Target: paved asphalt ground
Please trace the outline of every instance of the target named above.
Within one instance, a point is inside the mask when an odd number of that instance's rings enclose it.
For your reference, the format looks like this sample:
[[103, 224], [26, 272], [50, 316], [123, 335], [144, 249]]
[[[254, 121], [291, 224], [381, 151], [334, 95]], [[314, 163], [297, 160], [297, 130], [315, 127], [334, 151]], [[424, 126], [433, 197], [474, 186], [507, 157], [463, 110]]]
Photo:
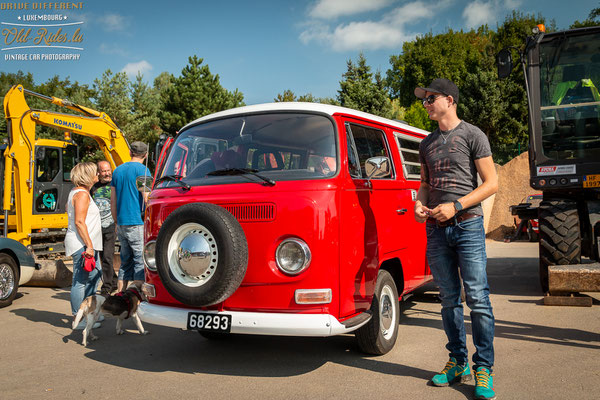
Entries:
[[[325, 338], [301, 338], [238, 336], [216, 341], [206, 340], [197, 333], [145, 324], [151, 334], [139, 336], [131, 321], [126, 321], [126, 335], [115, 336], [115, 320], [107, 320], [95, 332], [101, 338], [84, 349], [81, 332], [72, 332], [67, 320], [69, 290], [23, 287], [13, 305], [0, 310], [0, 399], [287, 399], [472, 399], [473, 383], [447, 388], [427, 386], [429, 378], [442, 368], [447, 358], [437, 293], [433, 290], [417, 294], [404, 303], [398, 341], [394, 349], [383, 357], [368, 357], [359, 353], [352, 335]], [[498, 399], [600, 399], [600, 293], [591, 294], [595, 304], [590, 308], [543, 306], [537, 275], [537, 245], [525, 242], [504, 243], [488, 241], [489, 275], [496, 321], [496, 353], [495, 380]], [[467, 328], [471, 332], [467, 311]]]

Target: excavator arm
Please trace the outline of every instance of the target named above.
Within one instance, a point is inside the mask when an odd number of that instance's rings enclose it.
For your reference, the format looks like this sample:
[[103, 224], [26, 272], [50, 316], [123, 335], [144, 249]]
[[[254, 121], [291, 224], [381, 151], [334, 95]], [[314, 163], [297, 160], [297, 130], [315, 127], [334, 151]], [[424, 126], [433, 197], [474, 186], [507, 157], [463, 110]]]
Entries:
[[[36, 124], [93, 138], [99, 145], [112, 168], [130, 160], [130, 151], [129, 146], [121, 130], [107, 114], [58, 98], [35, 93], [18, 85], [12, 87], [4, 97], [4, 109], [7, 125], [9, 144], [5, 151], [3, 204], [4, 214], [4, 236], [10, 236], [26, 245], [30, 242], [31, 231], [39, 226], [48, 226], [47, 219], [53, 216], [61, 221], [67, 220], [64, 215], [48, 216], [32, 215], [34, 194], [33, 190], [35, 163]], [[30, 95], [47, 101], [51, 103], [84, 114], [79, 115], [42, 110], [32, 110], [26, 102], [25, 95]], [[8, 212], [11, 207], [11, 198], [13, 194], [15, 200], [16, 232], [7, 235]], [[65, 222], [56, 222], [60, 225]]]

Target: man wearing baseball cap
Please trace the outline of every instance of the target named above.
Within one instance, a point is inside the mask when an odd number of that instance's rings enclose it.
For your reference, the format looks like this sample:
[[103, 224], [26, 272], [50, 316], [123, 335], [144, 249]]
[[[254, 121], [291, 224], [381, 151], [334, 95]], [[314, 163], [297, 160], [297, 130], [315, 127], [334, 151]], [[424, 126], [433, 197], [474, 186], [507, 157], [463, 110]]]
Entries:
[[118, 291], [121, 292], [126, 289], [130, 281], [143, 283], [144, 279], [143, 250], [143, 226], [142, 213], [144, 209], [145, 198], [138, 190], [136, 180], [138, 176], [151, 176], [150, 172], [143, 164], [148, 152], [148, 146], [143, 142], [135, 141], [130, 146], [131, 161], [118, 166], [113, 173], [111, 184], [111, 210], [113, 218], [117, 225], [117, 233], [121, 248], [120, 254], [121, 264], [118, 275]]
[[[461, 277], [470, 311], [473, 341], [476, 349], [473, 359], [476, 384], [475, 399], [495, 399], [492, 370], [494, 362], [494, 318], [490, 301], [486, 270], [485, 234], [481, 202], [497, 191], [498, 183], [488, 139], [480, 129], [460, 119], [457, 115], [459, 91], [456, 85], [448, 79], [439, 78], [434, 80], [426, 87], [417, 87], [413, 93], [421, 99], [430, 119], [438, 122], [438, 128], [421, 142], [419, 152], [421, 167], [421, 181], [415, 205], [415, 219], [419, 222], [426, 222], [427, 242], [427, 259], [435, 281], [440, 290], [443, 326], [448, 339], [449, 360], [443, 370], [432, 378], [431, 383], [435, 386], [447, 386], [454, 383], [467, 381], [472, 378], [468, 360], [463, 306], [461, 300]], [[482, 184], [478, 186], [477, 174], [481, 177]]]

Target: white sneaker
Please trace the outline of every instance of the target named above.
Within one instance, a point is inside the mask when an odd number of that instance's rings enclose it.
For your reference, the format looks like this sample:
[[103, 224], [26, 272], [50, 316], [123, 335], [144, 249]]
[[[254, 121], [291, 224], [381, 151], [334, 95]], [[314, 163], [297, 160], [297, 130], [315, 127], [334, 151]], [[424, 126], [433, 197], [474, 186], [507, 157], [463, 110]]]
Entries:
[[[86, 320], [82, 320], [74, 329], [75, 330], [81, 330], [85, 329], [87, 322]], [[101, 325], [101, 323], [99, 322], [95, 322], [92, 328], [93, 329], [99, 328]]]

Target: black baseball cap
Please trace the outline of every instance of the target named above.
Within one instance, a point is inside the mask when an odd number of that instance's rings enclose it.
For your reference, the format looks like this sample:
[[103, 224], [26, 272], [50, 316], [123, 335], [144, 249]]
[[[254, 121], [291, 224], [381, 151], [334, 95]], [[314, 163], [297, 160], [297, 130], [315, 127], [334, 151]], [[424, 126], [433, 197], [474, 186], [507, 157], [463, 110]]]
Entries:
[[425, 96], [426, 92], [440, 93], [448, 96], [452, 96], [455, 103], [458, 103], [459, 95], [459, 90], [457, 86], [451, 81], [447, 79], [443, 78], [435, 78], [428, 87], [418, 87], [414, 89], [414, 95], [422, 100]]

